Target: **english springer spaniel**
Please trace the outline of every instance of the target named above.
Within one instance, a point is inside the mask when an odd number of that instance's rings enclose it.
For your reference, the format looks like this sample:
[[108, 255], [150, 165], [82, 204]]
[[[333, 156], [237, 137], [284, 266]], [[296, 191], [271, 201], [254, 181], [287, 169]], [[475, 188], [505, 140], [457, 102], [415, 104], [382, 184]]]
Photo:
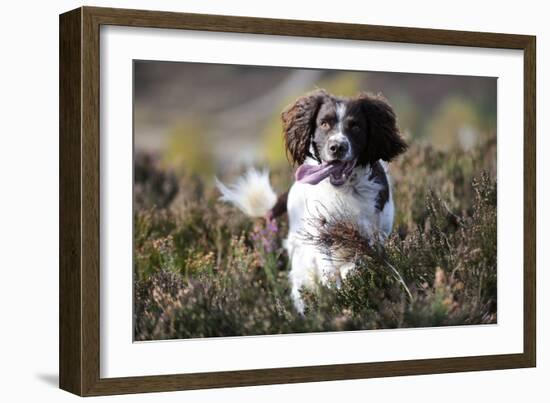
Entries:
[[[383, 241], [391, 232], [394, 215], [394, 207], [391, 188], [386, 163], [406, 150], [407, 146], [400, 135], [393, 109], [382, 95], [362, 93], [352, 98], [336, 97], [320, 89], [299, 98], [282, 112], [284, 138], [288, 155], [297, 168], [294, 183], [287, 194], [277, 197], [270, 184], [268, 172], [249, 171], [229, 188], [218, 181], [217, 185], [222, 194], [222, 199], [233, 203], [249, 216], [266, 216], [269, 220], [287, 210], [289, 218], [289, 232], [284, 244], [291, 264], [289, 276], [292, 288], [292, 296], [297, 312], [304, 313], [304, 303], [300, 293], [301, 287], [312, 288], [317, 280], [324, 284], [333, 281], [338, 285], [354, 266], [353, 262], [329, 257], [315, 245], [304, 241], [304, 234], [316, 235], [320, 215], [325, 217], [344, 213], [347, 218], [355, 221], [362, 235], [374, 241]], [[337, 257], [339, 251], [331, 251]]]

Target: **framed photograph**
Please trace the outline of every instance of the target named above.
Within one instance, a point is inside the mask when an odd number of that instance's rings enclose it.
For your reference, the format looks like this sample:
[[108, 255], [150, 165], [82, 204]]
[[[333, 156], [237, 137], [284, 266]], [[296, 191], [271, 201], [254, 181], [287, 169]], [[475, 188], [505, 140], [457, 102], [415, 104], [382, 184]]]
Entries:
[[82, 396], [534, 367], [536, 362], [535, 283], [536, 192], [535, 127], [535, 36], [84, 7], [60, 15], [60, 388]]

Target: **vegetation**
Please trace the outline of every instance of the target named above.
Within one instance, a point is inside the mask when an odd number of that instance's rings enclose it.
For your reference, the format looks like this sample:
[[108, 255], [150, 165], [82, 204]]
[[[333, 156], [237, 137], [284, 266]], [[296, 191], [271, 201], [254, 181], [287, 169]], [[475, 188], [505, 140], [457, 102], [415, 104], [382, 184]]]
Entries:
[[[348, 257], [357, 261], [357, 269], [348, 276], [341, 286], [320, 286], [315, 290], [302, 290], [307, 306], [305, 316], [297, 315], [289, 296], [288, 263], [282, 244], [287, 228], [286, 217], [280, 218], [276, 225], [268, 225], [262, 220], [251, 220], [233, 208], [218, 201], [218, 194], [213, 186], [197, 176], [187, 176], [177, 179], [174, 173], [161, 169], [151, 156], [136, 157], [135, 223], [135, 339], [141, 340], [393, 328], [495, 323], [497, 307], [496, 266], [496, 179], [494, 163], [495, 143], [494, 138], [471, 150], [437, 151], [427, 146], [414, 146], [392, 166], [396, 207], [395, 231], [385, 245], [374, 249], [358, 233], [354, 223], [342, 217], [327, 217], [320, 235], [313, 240], [321, 249], [336, 246], [348, 252]], [[287, 168], [271, 175], [282, 191], [289, 184], [290, 173]]]

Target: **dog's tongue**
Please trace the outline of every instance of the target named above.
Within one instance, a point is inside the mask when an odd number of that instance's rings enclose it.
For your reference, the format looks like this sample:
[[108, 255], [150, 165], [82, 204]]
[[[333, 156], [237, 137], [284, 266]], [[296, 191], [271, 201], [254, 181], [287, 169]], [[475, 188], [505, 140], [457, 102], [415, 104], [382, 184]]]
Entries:
[[339, 169], [341, 164], [337, 163], [327, 164], [324, 163], [320, 165], [313, 165], [303, 164], [296, 170], [295, 177], [298, 182], [316, 185], [324, 179], [328, 177], [331, 173]]

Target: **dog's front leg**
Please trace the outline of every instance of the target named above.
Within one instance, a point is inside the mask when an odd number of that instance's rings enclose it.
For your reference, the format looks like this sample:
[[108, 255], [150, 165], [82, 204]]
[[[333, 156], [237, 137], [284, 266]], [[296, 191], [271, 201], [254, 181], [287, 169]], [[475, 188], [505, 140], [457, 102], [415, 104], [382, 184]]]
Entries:
[[318, 255], [316, 260], [317, 266], [318, 276], [320, 283], [324, 286], [330, 287], [332, 285], [336, 285], [336, 287], [340, 287], [340, 277], [339, 272], [333, 261], [331, 257], [329, 257], [322, 255]]
[[339, 271], [340, 276], [342, 281], [345, 280], [345, 279], [354, 268], [355, 270], [355, 263], [351, 262], [347, 262], [349, 263], [344, 263], [344, 264], [340, 266]]

